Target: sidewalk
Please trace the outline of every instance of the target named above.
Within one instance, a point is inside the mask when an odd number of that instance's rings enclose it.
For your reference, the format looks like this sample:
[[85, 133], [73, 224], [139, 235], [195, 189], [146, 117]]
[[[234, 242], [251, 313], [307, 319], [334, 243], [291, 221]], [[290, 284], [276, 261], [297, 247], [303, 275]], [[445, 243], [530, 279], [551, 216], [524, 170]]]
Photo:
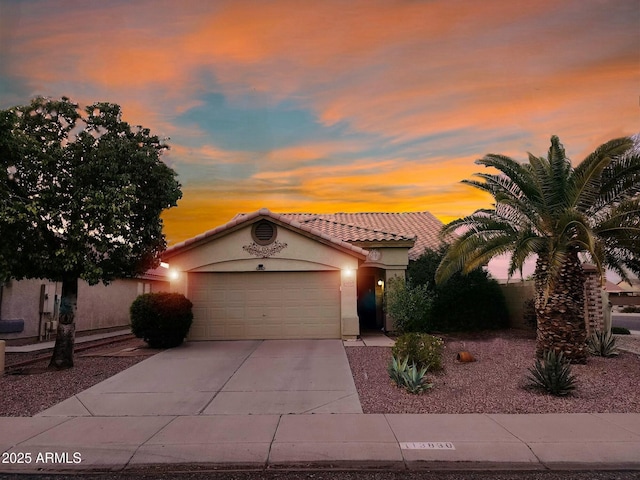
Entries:
[[[55, 340], [47, 341], [30, 344], [19, 346], [6, 346], [4, 350], [8, 353], [28, 353], [42, 351], [54, 348]], [[75, 337], [75, 343], [76, 345], [92, 341], [111, 338], [114, 337], [131, 334], [131, 328], [105, 333], [101, 333]]]
[[169, 470], [183, 465], [204, 464], [211, 468], [325, 468], [454, 469], [631, 469], [640, 470], [640, 414], [557, 414], [523, 415], [479, 414], [454, 415], [310, 414], [304, 415], [229, 415], [101, 417], [60, 417], [0, 418], [0, 450], [4, 452], [0, 472], [38, 472], [134, 469], [152, 465], [163, 465]]
[[[309, 410], [291, 410], [287, 404], [299, 394], [303, 379], [314, 384], [307, 389], [316, 395], [329, 368], [316, 359], [330, 354], [335, 348], [331, 341], [299, 344], [283, 362], [298, 371], [300, 382], [293, 382], [295, 389], [287, 389], [273, 381], [271, 385], [287, 395], [270, 403], [260, 399], [261, 410], [215, 409], [226, 384], [231, 390], [241, 390], [226, 377], [214, 384], [221, 371], [242, 378], [242, 365], [253, 372], [256, 365], [275, 373], [274, 365], [281, 364], [282, 345], [275, 341], [261, 349], [239, 342], [219, 343], [213, 352], [207, 351], [205, 343], [162, 353], [33, 417], [0, 417], [0, 472], [120, 471], [159, 466], [168, 471], [198, 465], [213, 469], [321, 468], [438, 469], [560, 470], [629, 469], [640, 471], [640, 413], [618, 414], [533, 414], [517, 415], [495, 414], [367, 414], [315, 409], [316, 413], [284, 414]], [[368, 345], [389, 344], [393, 340], [374, 334], [361, 340]], [[253, 393], [260, 378], [246, 377]], [[199, 399], [199, 394], [207, 399], [195, 409], [188, 407]], [[101, 411], [91, 393], [100, 390]], [[215, 358], [229, 362], [237, 357], [235, 365], [214, 363]], [[303, 352], [306, 363], [295, 356]], [[280, 377], [291, 380], [291, 375], [280, 373]], [[167, 402], [171, 408], [157, 409]], [[332, 389], [338, 378], [333, 374]]]

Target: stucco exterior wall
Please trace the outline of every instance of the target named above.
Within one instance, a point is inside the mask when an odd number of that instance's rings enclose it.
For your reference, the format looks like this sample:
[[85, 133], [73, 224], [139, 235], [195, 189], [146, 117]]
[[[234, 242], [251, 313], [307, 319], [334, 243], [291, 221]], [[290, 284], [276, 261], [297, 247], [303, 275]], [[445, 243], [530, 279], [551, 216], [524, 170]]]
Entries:
[[78, 304], [76, 318], [76, 331], [86, 331], [117, 327], [128, 327], [130, 323], [129, 308], [137, 296], [142, 293], [162, 291], [169, 291], [170, 287], [169, 282], [165, 282], [137, 279], [119, 279], [105, 286], [101, 283], [92, 286], [81, 280], [78, 286]]
[[[91, 286], [80, 279], [78, 287], [78, 297], [76, 321], [76, 332], [83, 332], [118, 327], [127, 327], [129, 323], [129, 308], [134, 299], [141, 293], [163, 291], [170, 291], [169, 281], [138, 279], [120, 279], [107, 285], [99, 284]], [[2, 303], [0, 307], [1, 319], [24, 319], [24, 328], [22, 332], [0, 334], [0, 338], [8, 341], [19, 340], [37, 341], [40, 334], [46, 339], [45, 323], [55, 319], [61, 291], [61, 284], [47, 280], [30, 279], [18, 281], [13, 280], [3, 287]], [[40, 313], [40, 305], [41, 289], [44, 284], [44, 295], [42, 305], [42, 317]], [[48, 338], [53, 336], [50, 332]]]
[[187, 250], [170, 258], [168, 261], [172, 270], [176, 270], [180, 272], [192, 271], [197, 272], [212, 272], [255, 271], [261, 264], [267, 271], [298, 271], [358, 269], [358, 259], [353, 256], [283, 227], [279, 226], [276, 240], [283, 248], [279, 251], [272, 254], [267, 258], [253, 255], [243, 248], [253, 244], [251, 233], [251, 224], [243, 228], [192, 249]]
[[41, 289], [43, 285], [45, 296], [42, 307], [43, 312], [43, 321], [49, 320], [54, 310], [54, 303], [56, 291], [56, 284], [47, 280], [29, 279], [18, 281], [12, 280], [3, 286], [2, 303], [0, 307], [0, 316], [2, 320], [24, 320], [24, 330], [20, 332], [0, 334], [0, 338], [7, 340], [28, 337], [37, 337], [40, 320]]

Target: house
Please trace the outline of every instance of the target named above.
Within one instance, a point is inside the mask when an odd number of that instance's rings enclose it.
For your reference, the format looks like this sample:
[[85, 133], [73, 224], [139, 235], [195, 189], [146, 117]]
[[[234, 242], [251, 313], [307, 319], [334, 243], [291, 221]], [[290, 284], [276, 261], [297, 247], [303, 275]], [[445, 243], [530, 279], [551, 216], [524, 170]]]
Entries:
[[427, 212], [397, 213], [278, 214], [265, 209], [248, 214], [238, 214], [230, 222], [167, 249], [162, 256], [177, 277], [171, 280], [171, 289], [184, 294], [194, 303], [194, 321], [188, 337], [193, 340], [309, 338], [356, 338], [362, 329], [391, 329], [390, 319], [385, 317], [382, 306], [385, 285], [394, 276], [404, 277], [409, 260], [417, 258], [426, 248], [437, 248], [442, 223]]
[[[61, 292], [61, 283], [37, 279], [11, 280], [0, 286], [0, 339], [10, 344], [23, 344], [49, 339], [55, 335], [57, 314]], [[163, 267], [148, 271], [140, 278], [118, 279], [106, 285], [101, 284], [91, 285], [81, 280], [78, 287], [76, 322], [76, 330], [78, 334], [127, 328], [130, 324], [129, 307], [139, 294], [155, 291], [168, 291], [170, 285], [167, 279], [167, 271]]]
[[618, 310], [622, 309], [624, 307], [636, 306], [640, 305], [640, 280], [634, 278], [630, 278], [629, 281], [621, 281], [616, 284], [608, 280], [605, 287], [608, 293], [610, 303]]

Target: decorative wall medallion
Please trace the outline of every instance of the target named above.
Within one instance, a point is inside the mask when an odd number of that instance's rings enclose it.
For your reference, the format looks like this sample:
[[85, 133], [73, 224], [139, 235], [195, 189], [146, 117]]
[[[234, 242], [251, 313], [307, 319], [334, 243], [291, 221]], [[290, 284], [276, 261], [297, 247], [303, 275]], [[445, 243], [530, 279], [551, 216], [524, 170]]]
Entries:
[[274, 255], [287, 248], [287, 244], [281, 242], [275, 241], [268, 245], [258, 245], [257, 243], [253, 242], [250, 244], [242, 247], [245, 251], [254, 256], [262, 258], [267, 258]]
[[368, 260], [374, 262], [380, 260], [381, 256], [382, 256], [380, 251], [376, 249], [371, 249], [369, 252], [368, 256]]

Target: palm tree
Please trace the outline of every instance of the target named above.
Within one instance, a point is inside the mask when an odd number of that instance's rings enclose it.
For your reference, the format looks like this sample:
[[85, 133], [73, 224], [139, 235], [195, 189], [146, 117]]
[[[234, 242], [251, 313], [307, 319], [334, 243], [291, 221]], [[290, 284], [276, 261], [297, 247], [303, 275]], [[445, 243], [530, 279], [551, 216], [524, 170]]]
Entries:
[[445, 225], [443, 236], [457, 234], [436, 272], [436, 282], [443, 282], [457, 271], [467, 272], [485, 264], [494, 256], [510, 253], [509, 276], [521, 270], [526, 259], [537, 255], [535, 274], [537, 331], [536, 354], [540, 357], [544, 351], [562, 352], [573, 362], [585, 362], [587, 357], [584, 312], [584, 276], [581, 258], [594, 263], [602, 276], [607, 267], [626, 278], [629, 271], [640, 274], [640, 134], [633, 137], [615, 139], [599, 147], [576, 167], [572, 166], [558, 137], [553, 136], [547, 158], [529, 155], [529, 163], [520, 163], [506, 156], [489, 154], [475, 163], [497, 169], [500, 174], [476, 173], [481, 180], [466, 180], [462, 182], [491, 194], [495, 201], [493, 209], [483, 209]]

